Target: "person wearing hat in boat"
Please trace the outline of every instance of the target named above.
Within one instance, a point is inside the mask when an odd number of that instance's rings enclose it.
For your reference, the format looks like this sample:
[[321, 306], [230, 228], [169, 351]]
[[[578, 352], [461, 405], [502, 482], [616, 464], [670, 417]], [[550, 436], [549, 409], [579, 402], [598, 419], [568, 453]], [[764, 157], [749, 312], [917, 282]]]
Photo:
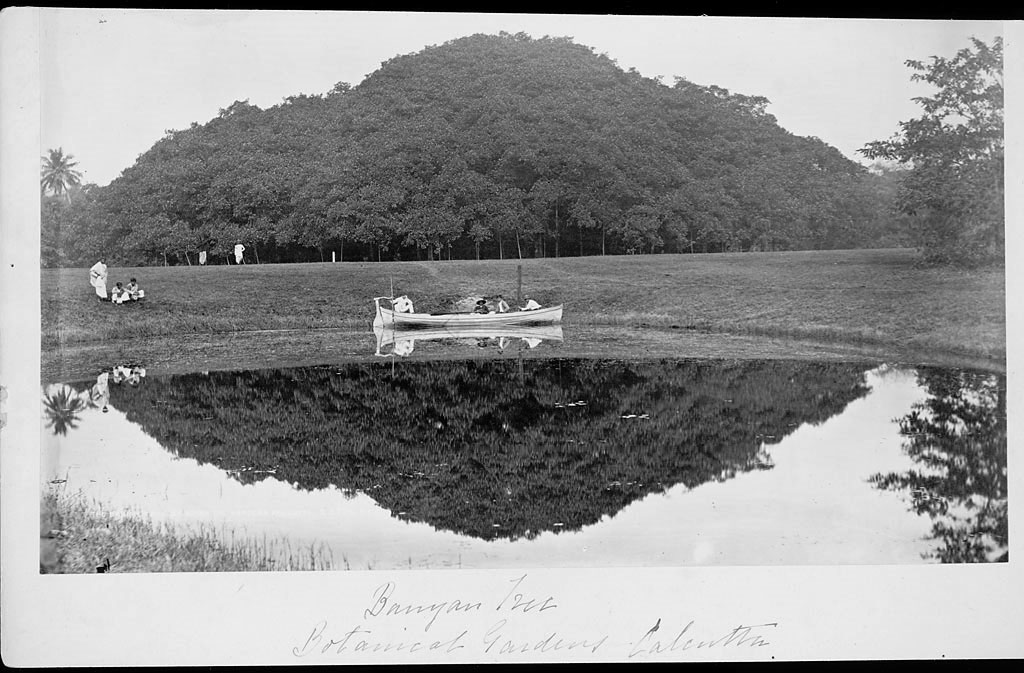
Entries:
[[413, 313], [414, 311], [412, 301], [405, 295], [395, 298], [392, 303], [393, 309], [395, 312], [402, 313]]
[[473, 313], [480, 314], [487, 314], [491, 312], [487, 305], [485, 299], [479, 299], [476, 303]]

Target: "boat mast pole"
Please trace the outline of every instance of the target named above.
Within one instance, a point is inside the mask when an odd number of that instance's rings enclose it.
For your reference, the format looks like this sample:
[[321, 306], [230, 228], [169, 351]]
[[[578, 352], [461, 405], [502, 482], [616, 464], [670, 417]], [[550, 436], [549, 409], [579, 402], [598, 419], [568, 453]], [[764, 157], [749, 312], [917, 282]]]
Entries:
[[521, 264], [517, 266], [517, 293], [516, 297], [517, 303], [517, 308], [521, 308], [522, 304], [521, 296], [522, 284], [522, 268]]

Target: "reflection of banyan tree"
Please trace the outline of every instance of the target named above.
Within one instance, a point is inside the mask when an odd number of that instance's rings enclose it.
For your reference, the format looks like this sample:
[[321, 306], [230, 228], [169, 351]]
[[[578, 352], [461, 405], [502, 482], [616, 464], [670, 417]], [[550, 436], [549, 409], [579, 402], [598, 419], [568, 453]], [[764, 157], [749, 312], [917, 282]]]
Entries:
[[880, 488], [909, 491], [913, 510], [932, 519], [932, 536], [939, 546], [930, 556], [946, 563], [1008, 561], [1006, 386], [1005, 377], [974, 372], [922, 369], [919, 373], [919, 383], [928, 390], [929, 397], [898, 421], [906, 452], [921, 468], [900, 474], [874, 475], [871, 480]]
[[639, 497], [682, 483], [689, 487], [771, 465], [762, 448], [804, 424], [824, 421], [867, 392], [861, 369], [853, 365], [782, 362], [764, 362], [535, 360], [522, 380], [513, 361], [408, 362], [393, 371], [388, 364], [176, 376], [157, 381], [114, 402], [171, 452], [214, 464], [244, 480], [273, 476], [308, 490], [333, 485], [347, 491], [363, 491], [397, 515], [473, 536], [516, 538], [550, 530], [577, 529], [616, 512]]

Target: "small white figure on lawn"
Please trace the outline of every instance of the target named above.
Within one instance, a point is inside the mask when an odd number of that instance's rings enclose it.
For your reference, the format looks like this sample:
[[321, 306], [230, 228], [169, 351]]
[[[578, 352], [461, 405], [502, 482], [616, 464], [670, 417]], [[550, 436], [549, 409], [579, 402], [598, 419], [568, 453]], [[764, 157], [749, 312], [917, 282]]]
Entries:
[[241, 243], [234, 245], [234, 252], [236, 264], [244, 264], [243, 255], [245, 248]]

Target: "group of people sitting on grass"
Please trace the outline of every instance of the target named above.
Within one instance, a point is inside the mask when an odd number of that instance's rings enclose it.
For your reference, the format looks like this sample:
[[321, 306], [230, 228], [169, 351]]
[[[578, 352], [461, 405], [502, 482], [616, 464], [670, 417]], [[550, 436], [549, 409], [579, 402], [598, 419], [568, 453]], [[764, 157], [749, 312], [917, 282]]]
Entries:
[[111, 291], [109, 297], [107, 291], [107, 268], [102, 259], [90, 268], [90, 283], [94, 288], [99, 301], [108, 301], [120, 305], [125, 303], [143, 300], [145, 296], [144, 292], [138, 285], [136, 278], [132, 277], [126, 287], [120, 282], [115, 283], [115, 287]]

